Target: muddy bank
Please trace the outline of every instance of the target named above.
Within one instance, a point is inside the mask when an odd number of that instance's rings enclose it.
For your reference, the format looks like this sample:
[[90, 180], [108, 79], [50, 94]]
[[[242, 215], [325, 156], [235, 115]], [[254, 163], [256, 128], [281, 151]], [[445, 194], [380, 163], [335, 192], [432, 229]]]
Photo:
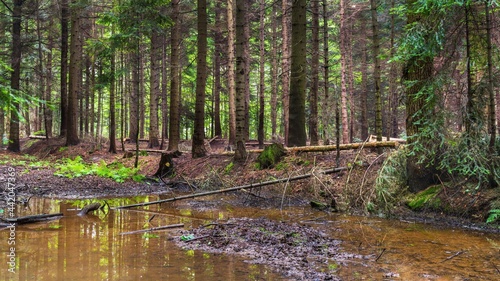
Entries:
[[[345, 258], [354, 258], [354, 256], [340, 251], [340, 241], [332, 238], [316, 229], [309, 226], [279, 222], [263, 219], [238, 218], [206, 225], [193, 229], [180, 231], [179, 235], [182, 239], [175, 239], [177, 245], [184, 249], [193, 249], [220, 254], [235, 254], [242, 257], [249, 263], [266, 264], [276, 271], [293, 280], [341, 280], [335, 275], [335, 271]], [[369, 257], [355, 256], [360, 260]]]

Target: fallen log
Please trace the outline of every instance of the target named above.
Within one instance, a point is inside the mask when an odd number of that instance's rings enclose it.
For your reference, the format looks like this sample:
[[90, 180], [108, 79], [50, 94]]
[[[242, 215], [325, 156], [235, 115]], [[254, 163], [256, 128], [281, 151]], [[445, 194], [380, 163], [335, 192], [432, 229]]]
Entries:
[[56, 213], [54, 214], [43, 214], [26, 216], [22, 217], [12, 218], [3, 218], [0, 220], [4, 223], [3, 226], [4, 226], [8, 224], [17, 224], [15, 225], [21, 224], [32, 223], [50, 220], [57, 219], [63, 216], [63, 213]]
[[[306, 174], [289, 178], [285, 178], [253, 184], [244, 185], [235, 187], [218, 190], [199, 193], [192, 194], [181, 196], [155, 201], [133, 204], [116, 207], [113, 209], [123, 209], [150, 205], [176, 201], [186, 199], [205, 196], [222, 193], [230, 192], [239, 190], [244, 189], [248, 189], [270, 185], [274, 184], [287, 182], [299, 180], [308, 178], [314, 175], [311, 172], [310, 174]], [[343, 171], [349, 169], [348, 167], [340, 167], [338, 168], [321, 171], [318, 173], [325, 174], [329, 174], [338, 172]]]
[[174, 225], [170, 225], [164, 226], [156, 227], [140, 230], [133, 231], [120, 233], [120, 235], [124, 235], [140, 233], [156, 231], [161, 230], [173, 228], [179, 228], [184, 226], [184, 224], [172, 224]]
[[90, 212], [97, 210], [101, 208], [101, 204], [97, 202], [87, 205], [83, 208], [80, 211], [77, 215], [79, 216], [83, 216], [88, 214]]
[[[379, 142], [354, 143], [346, 144], [340, 144], [338, 150], [347, 150], [367, 148], [381, 148], [383, 147], [396, 148], [399, 146], [399, 142], [395, 141], [383, 141]], [[285, 149], [287, 153], [315, 152], [320, 152], [337, 151], [337, 145], [324, 145], [322, 146], [312, 146], [290, 147], [286, 147]], [[254, 149], [250, 150], [247, 150], [247, 153], [259, 153], [263, 152], [263, 149]], [[230, 151], [222, 153], [226, 155], [234, 154], [234, 151]]]
[[30, 135], [29, 138], [32, 139], [47, 139], [47, 137], [45, 136], [34, 135]]

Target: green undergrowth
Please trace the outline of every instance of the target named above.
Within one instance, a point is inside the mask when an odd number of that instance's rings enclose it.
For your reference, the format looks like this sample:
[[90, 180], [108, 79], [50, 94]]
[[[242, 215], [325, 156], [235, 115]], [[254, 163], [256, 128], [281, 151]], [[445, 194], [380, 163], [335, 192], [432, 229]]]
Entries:
[[441, 205], [441, 200], [436, 196], [441, 192], [442, 188], [439, 184], [428, 188], [414, 195], [414, 197], [408, 202], [408, 206], [413, 210], [421, 210], [425, 208], [439, 209]]
[[145, 179], [145, 175], [139, 174], [139, 168], [130, 168], [125, 166], [119, 162], [114, 162], [107, 164], [103, 159], [98, 163], [86, 164], [80, 156], [78, 156], [73, 159], [67, 158], [63, 159], [62, 163], [56, 165], [56, 172], [53, 174], [60, 177], [75, 178], [90, 175], [96, 175], [105, 178], [109, 178], [119, 183], [129, 180], [133, 180], [137, 182], [140, 182]]
[[404, 149], [400, 149], [393, 152], [387, 157], [378, 173], [375, 183], [375, 199], [367, 204], [366, 208], [371, 212], [379, 211], [383, 213], [391, 213], [394, 208], [399, 205], [402, 200], [408, 193], [406, 183], [407, 178], [406, 171], [406, 152]]

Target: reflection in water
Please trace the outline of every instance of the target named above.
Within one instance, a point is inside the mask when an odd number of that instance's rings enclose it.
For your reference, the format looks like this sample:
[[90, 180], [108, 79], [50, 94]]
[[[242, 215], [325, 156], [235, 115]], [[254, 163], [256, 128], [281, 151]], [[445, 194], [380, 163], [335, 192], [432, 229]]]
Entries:
[[[90, 202], [86, 200], [69, 202], [31, 198], [29, 209], [18, 209], [18, 216], [62, 212], [66, 215], [58, 221], [20, 226], [16, 230], [16, 274], [8, 273], [6, 262], [9, 249], [7, 244], [8, 230], [1, 231], [4, 243], [0, 241], [4, 266], [0, 269], [0, 280], [239, 280], [286, 280], [263, 266], [247, 264], [232, 256], [214, 255], [196, 251], [178, 249], [172, 241], [171, 231], [156, 232], [151, 236], [141, 234], [123, 235], [119, 233], [166, 225], [184, 223], [186, 228], [195, 227], [216, 220], [225, 220], [235, 217], [266, 217], [277, 220], [313, 224], [335, 238], [343, 241], [343, 249], [353, 258], [336, 262], [329, 261], [328, 269], [335, 272], [344, 280], [500, 280], [500, 239], [497, 235], [453, 229], [437, 229], [427, 225], [360, 217], [322, 213], [307, 207], [281, 210], [233, 207], [205, 208], [205, 211], [196, 211], [186, 202], [152, 205], [142, 208], [123, 210], [110, 210], [106, 207], [105, 212], [83, 217], [76, 216], [77, 210]], [[110, 206], [116, 206], [158, 199], [156, 196], [128, 199], [106, 199]], [[148, 222], [154, 214], [154, 219]]]
[[[141, 234], [123, 235], [119, 233], [157, 226], [180, 223], [186, 223], [186, 219], [181, 217], [157, 214], [153, 220], [148, 224], [151, 213], [135, 211], [117, 211], [111, 210], [106, 214], [93, 215], [82, 217], [76, 216], [76, 207], [81, 207], [88, 202], [57, 202], [31, 198], [30, 209], [18, 210], [18, 216], [35, 214], [63, 212], [66, 216], [56, 221], [19, 226], [16, 230], [16, 274], [10, 273], [6, 264], [8, 247], [7, 242], [2, 246], [3, 266], [0, 270], [0, 280], [280, 280], [279, 276], [273, 274], [267, 268], [248, 264], [229, 256], [212, 255], [196, 251], [187, 251], [177, 248], [171, 240], [168, 231], [157, 232], [149, 238]], [[7, 238], [8, 232], [4, 230], [2, 235]], [[111, 202], [123, 204], [131, 202]], [[138, 198], [139, 202], [146, 198]]]

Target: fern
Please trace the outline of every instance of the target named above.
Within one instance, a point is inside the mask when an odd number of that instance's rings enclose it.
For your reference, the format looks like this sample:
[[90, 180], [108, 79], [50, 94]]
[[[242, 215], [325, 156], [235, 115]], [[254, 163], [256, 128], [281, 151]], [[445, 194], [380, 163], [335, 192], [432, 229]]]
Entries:
[[494, 209], [490, 210], [488, 217], [486, 221], [486, 223], [494, 223], [500, 219], [500, 209]]

